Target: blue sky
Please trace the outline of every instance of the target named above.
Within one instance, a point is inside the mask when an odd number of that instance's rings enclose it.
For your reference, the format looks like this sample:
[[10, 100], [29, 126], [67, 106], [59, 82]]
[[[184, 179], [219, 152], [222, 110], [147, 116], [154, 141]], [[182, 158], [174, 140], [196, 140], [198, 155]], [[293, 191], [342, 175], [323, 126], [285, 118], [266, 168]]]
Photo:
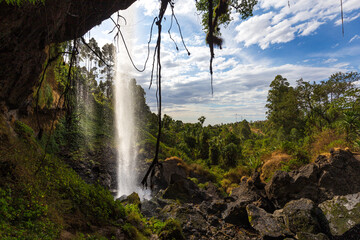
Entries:
[[[249, 120], [262, 120], [266, 118], [266, 99], [271, 81], [279, 74], [288, 79], [294, 87], [296, 80], [302, 78], [306, 81], [318, 81], [327, 79], [330, 75], [336, 72], [360, 71], [360, 0], [343, 0], [345, 36], [341, 35], [340, 0], [289, 0], [290, 8], [287, 0], [260, 0], [252, 17], [242, 21], [237, 14], [232, 14], [233, 20], [227, 28], [221, 30], [225, 41], [223, 50], [215, 49], [214, 72], [214, 95], [211, 94], [209, 66], [209, 50], [205, 43], [205, 35], [202, 30], [201, 21], [195, 10], [195, 0], [177, 0], [175, 4], [175, 13], [180, 23], [185, 42], [191, 53], [189, 57], [182, 46], [178, 30], [173, 26], [172, 35], [181, 50], [176, 50], [167, 33], [170, 21], [169, 10], [163, 28], [162, 42], [163, 112], [175, 118], [188, 122], [196, 122], [201, 115], [206, 117], [206, 123], [210, 124], [234, 122], [245, 118]], [[158, 12], [159, 0], [139, 0], [127, 10], [120, 13], [127, 18], [127, 25], [122, 24], [123, 32], [136, 64], [141, 68], [146, 57], [150, 26], [153, 18]], [[120, 41], [118, 56], [123, 75], [130, 78], [134, 77], [146, 90], [147, 101], [152, 110], [156, 111], [155, 85], [149, 90], [151, 62], [144, 73], [139, 73], [132, 69]], [[113, 24], [108, 20], [91, 30], [90, 35], [96, 38], [100, 45], [113, 41], [113, 36], [108, 34]], [[154, 27], [152, 47], [154, 47], [157, 29]]]

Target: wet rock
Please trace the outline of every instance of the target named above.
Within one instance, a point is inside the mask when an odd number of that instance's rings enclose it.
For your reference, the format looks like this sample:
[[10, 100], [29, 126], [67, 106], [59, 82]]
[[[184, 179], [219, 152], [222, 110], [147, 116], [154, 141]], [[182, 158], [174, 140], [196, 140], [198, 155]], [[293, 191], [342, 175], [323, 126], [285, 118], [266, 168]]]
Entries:
[[258, 207], [252, 204], [248, 204], [250, 205], [247, 205], [246, 209], [251, 226], [259, 232], [261, 236], [273, 237], [277, 238], [278, 237], [284, 237], [292, 234], [286, 226], [282, 218], [278, 217], [266, 212], [265, 210]]
[[154, 217], [158, 215], [161, 209], [160, 206], [155, 199], [148, 200], [144, 199], [141, 206], [141, 211], [144, 216], [149, 217]]
[[338, 195], [343, 195], [360, 192], [360, 161], [355, 158], [351, 152], [339, 149], [341, 150], [333, 151], [329, 157], [323, 155], [319, 156], [316, 162], [304, 166], [298, 170], [289, 173], [280, 171], [275, 172], [274, 176], [265, 187], [267, 196], [274, 204], [278, 208], [283, 207], [288, 201], [303, 198], [307, 198], [312, 200], [317, 204]]
[[320, 227], [317, 216], [320, 214], [316, 206], [312, 200], [301, 198], [303, 199], [295, 200], [291, 201], [285, 205], [282, 212], [284, 217], [284, 221], [287, 228], [294, 233], [300, 232], [313, 233], [317, 233], [320, 231]]
[[350, 230], [355, 226], [360, 224], [360, 192], [355, 194], [351, 194], [344, 196], [337, 196], [332, 199], [319, 204], [319, 208], [321, 209], [325, 216], [328, 222], [330, 231], [332, 235], [339, 236], [343, 235], [346, 232]]
[[120, 197], [120, 201], [126, 204], [132, 204], [138, 206], [139, 209], [141, 209], [141, 203], [139, 195], [135, 192], [134, 192], [128, 196], [124, 199], [124, 196]]
[[165, 206], [170, 205], [174, 203], [174, 201], [166, 199], [162, 199], [157, 197], [155, 197], [149, 200], [144, 199], [141, 204], [141, 211], [144, 216], [149, 217], [155, 217], [163, 219], [167, 219], [162, 216], [161, 216], [160, 212]]

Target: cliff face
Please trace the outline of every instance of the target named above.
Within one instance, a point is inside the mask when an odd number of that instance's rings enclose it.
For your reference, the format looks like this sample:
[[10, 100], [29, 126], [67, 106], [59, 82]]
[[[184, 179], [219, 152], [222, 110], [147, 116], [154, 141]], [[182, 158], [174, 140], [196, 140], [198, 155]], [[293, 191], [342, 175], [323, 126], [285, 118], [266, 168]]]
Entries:
[[26, 107], [28, 97], [31, 93], [33, 87], [37, 84], [39, 75], [46, 57], [44, 49], [51, 43], [67, 41], [81, 36], [89, 30], [111, 16], [114, 12], [128, 8], [136, 0], [49, 0], [42, 4], [25, 4], [20, 7], [8, 5], [3, 2], [0, 5], [0, 102], [4, 103], [11, 109]]

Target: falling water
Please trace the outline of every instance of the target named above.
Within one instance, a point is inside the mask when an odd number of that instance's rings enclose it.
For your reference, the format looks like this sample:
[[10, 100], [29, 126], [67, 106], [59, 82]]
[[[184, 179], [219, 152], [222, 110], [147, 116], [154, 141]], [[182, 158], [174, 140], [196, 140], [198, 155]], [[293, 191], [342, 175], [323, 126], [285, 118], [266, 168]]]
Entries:
[[[134, 99], [131, 90], [130, 81], [134, 75], [134, 71], [120, 38], [118, 45], [116, 57], [115, 90], [115, 125], [117, 141], [117, 197], [137, 192], [141, 198], [147, 198], [145, 192], [140, 186], [140, 183], [138, 174], [137, 157], [136, 138], [137, 134], [135, 126], [135, 120], [133, 103]], [[131, 53], [134, 29], [125, 26], [121, 28], [125, 38], [128, 47]], [[135, 17], [134, 10], [123, 14], [127, 20], [128, 24]]]

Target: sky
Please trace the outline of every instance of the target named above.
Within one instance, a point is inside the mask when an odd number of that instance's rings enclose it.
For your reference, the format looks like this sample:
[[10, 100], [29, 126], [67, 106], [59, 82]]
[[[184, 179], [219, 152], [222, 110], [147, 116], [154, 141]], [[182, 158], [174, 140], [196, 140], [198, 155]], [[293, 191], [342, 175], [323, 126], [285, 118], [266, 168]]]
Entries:
[[[224, 44], [222, 50], [216, 48], [213, 66], [213, 95], [211, 89], [209, 68], [210, 54], [201, 25], [201, 18], [195, 7], [195, 0], [176, 0], [173, 8], [180, 25], [184, 41], [191, 54], [189, 57], [182, 44], [178, 28], [173, 22], [171, 35], [179, 47], [178, 52], [169, 36], [168, 31], [171, 21], [171, 13], [168, 8], [163, 24], [161, 53], [162, 75], [162, 108], [164, 113], [177, 120], [188, 122], [197, 122], [200, 116], [206, 116], [205, 124], [216, 124], [233, 122], [245, 119], [252, 121], [266, 119], [266, 101], [270, 83], [277, 74], [287, 78], [292, 86], [296, 86], [296, 80], [302, 78], [306, 81], [319, 81], [328, 79], [333, 73], [340, 72], [360, 71], [360, 0], [343, 0], [344, 26], [344, 37], [342, 32], [340, 0], [259, 0], [252, 17], [242, 21], [238, 14], [232, 13], [233, 21], [225, 28], [221, 29]], [[151, 23], [158, 12], [159, 0], [139, 0], [128, 9], [119, 13], [127, 19], [120, 21], [121, 29], [133, 60], [138, 68], [143, 68], [147, 53], [147, 43], [149, 39]], [[156, 84], [149, 88], [153, 52], [157, 35], [157, 29], [155, 26], [152, 37], [150, 57], [146, 70], [141, 73], [134, 70], [121, 42], [116, 43], [118, 47], [118, 64], [124, 67], [120, 75], [124, 78], [134, 78], [146, 91], [146, 100], [152, 111], [156, 111]], [[111, 20], [107, 20], [90, 31], [90, 36], [95, 38], [100, 45], [113, 42], [114, 34], [109, 34], [113, 27]]]

